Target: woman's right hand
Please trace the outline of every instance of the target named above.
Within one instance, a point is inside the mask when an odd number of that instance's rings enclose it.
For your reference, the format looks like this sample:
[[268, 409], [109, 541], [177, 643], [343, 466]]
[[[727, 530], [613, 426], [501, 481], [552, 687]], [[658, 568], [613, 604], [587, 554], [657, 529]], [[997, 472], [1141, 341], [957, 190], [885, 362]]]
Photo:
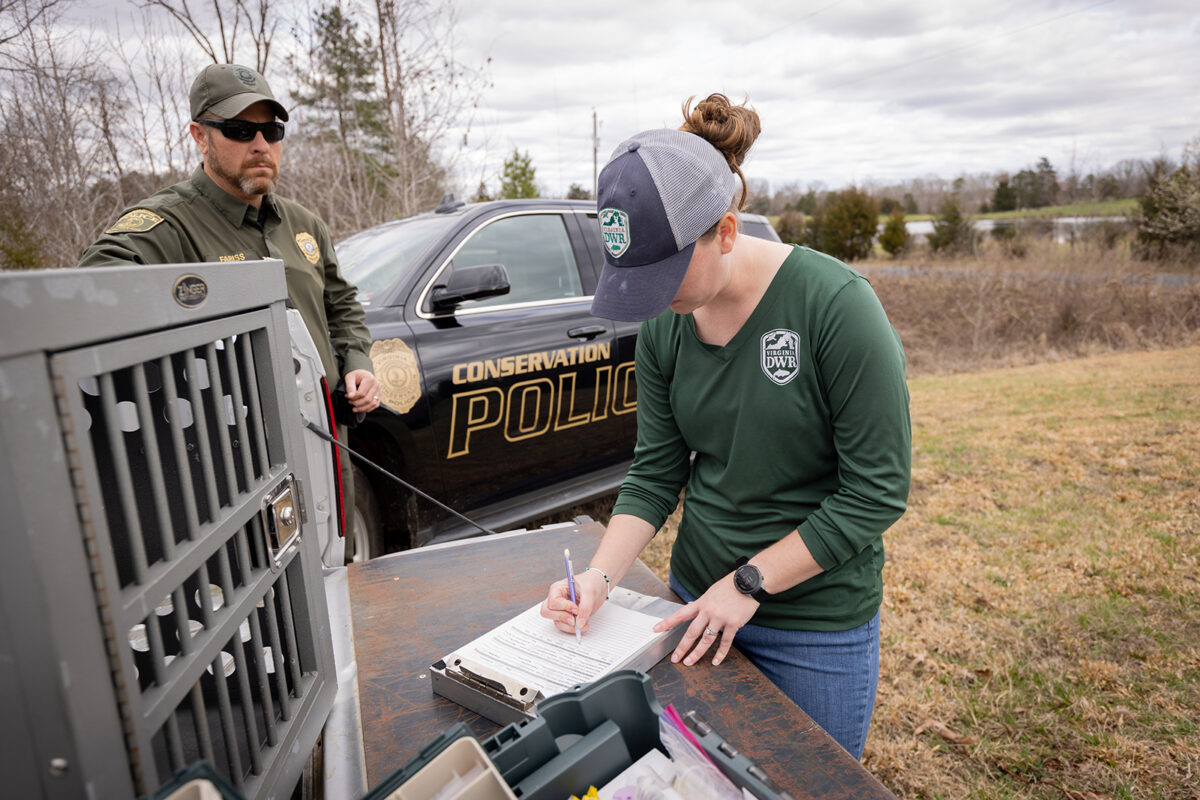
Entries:
[[552, 584], [549, 588], [547, 597], [541, 606], [540, 612], [541, 616], [553, 620], [557, 628], [568, 633], [574, 633], [576, 621], [581, 633], [587, 633], [590, 616], [605, 602], [608, 590], [605, 579], [597, 570], [590, 569], [573, 576], [577, 595], [577, 602], [572, 604], [567, 580], [563, 579]]

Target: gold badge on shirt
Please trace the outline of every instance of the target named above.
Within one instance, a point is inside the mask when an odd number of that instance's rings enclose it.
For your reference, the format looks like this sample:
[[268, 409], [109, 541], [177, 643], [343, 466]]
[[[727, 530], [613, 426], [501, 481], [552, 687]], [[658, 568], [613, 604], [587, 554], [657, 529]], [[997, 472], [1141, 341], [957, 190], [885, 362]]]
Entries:
[[317, 264], [320, 258], [320, 252], [319, 247], [314, 237], [310, 234], [306, 232], [302, 232], [295, 235], [295, 240], [299, 248], [306, 258], [311, 264]]
[[160, 223], [164, 221], [163, 217], [151, 211], [144, 209], [135, 209], [121, 216], [105, 233], [110, 234], [129, 232], [145, 232], [150, 230]]

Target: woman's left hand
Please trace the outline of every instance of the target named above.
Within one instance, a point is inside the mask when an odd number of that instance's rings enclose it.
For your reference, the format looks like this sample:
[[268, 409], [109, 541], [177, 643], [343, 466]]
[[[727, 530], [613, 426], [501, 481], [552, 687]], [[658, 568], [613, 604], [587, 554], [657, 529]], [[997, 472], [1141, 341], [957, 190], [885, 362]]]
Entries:
[[700, 597], [654, 626], [655, 631], [662, 632], [691, 619], [681, 641], [671, 656], [671, 661], [676, 664], [682, 660], [685, 665], [693, 665], [720, 639], [712, 664], [718, 665], [723, 661], [729, 651], [738, 630], [750, 620], [759, 605], [756, 600], [740, 592], [734, 587], [732, 572], [714, 584]]

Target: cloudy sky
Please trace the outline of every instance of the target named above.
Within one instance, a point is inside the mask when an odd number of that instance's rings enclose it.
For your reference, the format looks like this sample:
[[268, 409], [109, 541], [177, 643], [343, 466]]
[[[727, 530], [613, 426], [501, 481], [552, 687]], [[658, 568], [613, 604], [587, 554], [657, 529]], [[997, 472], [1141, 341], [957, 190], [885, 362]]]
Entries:
[[[1098, 171], [1126, 158], [1148, 158], [1164, 153], [1178, 160], [1183, 144], [1200, 135], [1200, 5], [1196, 0], [762, 0], [640, 0], [611, 3], [562, 0], [457, 0], [454, 54], [465, 65], [480, 65], [490, 58], [490, 80], [466, 137], [468, 147], [458, 161], [461, 186], [471, 192], [483, 177], [495, 188], [503, 159], [516, 148], [531, 155], [544, 194], [561, 197], [572, 183], [592, 187], [593, 111], [598, 119], [600, 166], [623, 138], [644, 128], [679, 125], [682, 100], [716, 91], [750, 102], [762, 116], [763, 132], [745, 166], [748, 176], [780, 184], [822, 182], [827, 188], [932, 175], [948, 179], [964, 174], [1019, 170], [1046, 155], [1059, 170]], [[103, 24], [139, 5], [136, 0], [94, 0], [71, 11], [81, 25]], [[283, 15], [299, 16], [322, 0], [273, 0]], [[461, 129], [447, 141], [462, 142]]]
[[762, 117], [763, 132], [745, 167], [749, 175], [772, 183], [820, 181], [830, 187], [919, 176], [1018, 170], [1045, 155], [1063, 172], [1074, 162], [1081, 173], [1164, 152], [1177, 159], [1184, 144], [1200, 134], [1200, 8], [1195, 0], [1024, 0], [1018, 2], [855, 0], [749, 0], [739, 3], [698, 0], [644, 0], [632, 3], [538, 2], [534, 0], [462, 0], [456, 54], [467, 63], [490, 57], [493, 86], [485, 95], [470, 134], [476, 172], [492, 171], [514, 147], [531, 154], [540, 185], [551, 194], [562, 194], [571, 183], [592, 186], [592, 109], [599, 119], [600, 164], [625, 136], [648, 127], [678, 126], [683, 99], [719, 91], [739, 100], [747, 97]]

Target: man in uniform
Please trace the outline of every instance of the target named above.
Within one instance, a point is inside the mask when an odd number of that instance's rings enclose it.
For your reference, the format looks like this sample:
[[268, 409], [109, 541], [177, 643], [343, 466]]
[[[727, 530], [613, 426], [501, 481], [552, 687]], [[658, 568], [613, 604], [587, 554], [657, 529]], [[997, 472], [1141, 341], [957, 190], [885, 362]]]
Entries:
[[[262, 74], [242, 66], [216, 63], [202, 70], [190, 90], [191, 134], [204, 159], [188, 180], [162, 190], [130, 208], [84, 253], [78, 266], [234, 261], [274, 258], [284, 261], [288, 291], [318, 349], [331, 388], [342, 378], [350, 406], [356, 412], [368, 412], [379, 406], [380, 386], [371, 369], [370, 340], [355, 287], [341, 276], [327, 228], [320, 218], [296, 203], [273, 194], [278, 181], [282, 139], [288, 112], [274, 97]], [[341, 458], [347, 524], [346, 553], [349, 561], [353, 552], [351, 524], [354, 493], [348, 456]], [[346, 430], [339, 425], [339, 439], [345, 441]]]

